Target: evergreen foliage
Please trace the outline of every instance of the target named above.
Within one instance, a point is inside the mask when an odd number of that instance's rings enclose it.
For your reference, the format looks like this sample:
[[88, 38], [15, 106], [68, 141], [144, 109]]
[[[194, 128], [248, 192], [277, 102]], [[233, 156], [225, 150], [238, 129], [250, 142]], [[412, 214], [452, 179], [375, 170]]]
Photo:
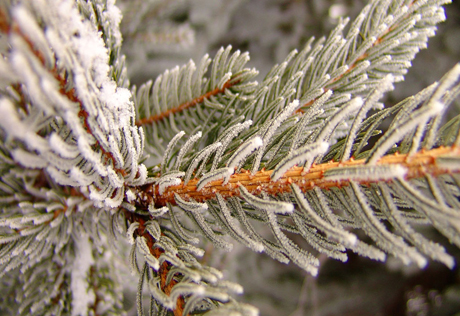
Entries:
[[[309, 40], [303, 48], [291, 52], [260, 81], [255, 81], [258, 71], [247, 67], [249, 55], [225, 46], [211, 58], [207, 54], [198, 62], [178, 66], [137, 87], [130, 85], [121, 49], [120, 12], [113, 0], [0, 0], [1, 57], [0, 62], [0, 275], [2, 279], [1, 313], [24, 315], [123, 315], [122, 260], [128, 262], [132, 272], [138, 276], [137, 315], [258, 315], [257, 307], [237, 302], [235, 295], [244, 292], [241, 286], [227, 280], [221, 271], [206, 264], [203, 242], [230, 252], [236, 242], [283, 263], [291, 262], [315, 277], [318, 273], [318, 253], [345, 262], [349, 251], [383, 262], [388, 254], [423, 269], [431, 259], [452, 269], [456, 263], [444, 246], [421, 234], [420, 225], [432, 226], [455, 246], [460, 248], [460, 121], [458, 115], [446, 122], [445, 115], [460, 91], [460, 65], [456, 65], [437, 82], [394, 106], [386, 108], [380, 100], [397, 82], [402, 81], [416, 54], [427, 46], [428, 39], [435, 34], [437, 24], [445, 20], [443, 5], [450, 0], [371, 0], [354, 20], [343, 18], [327, 37]], [[382, 133], [382, 125], [389, 117], [392, 124]], [[298, 244], [300, 236], [310, 245], [308, 249]], [[145, 293], [150, 297], [148, 309], [143, 298]]]

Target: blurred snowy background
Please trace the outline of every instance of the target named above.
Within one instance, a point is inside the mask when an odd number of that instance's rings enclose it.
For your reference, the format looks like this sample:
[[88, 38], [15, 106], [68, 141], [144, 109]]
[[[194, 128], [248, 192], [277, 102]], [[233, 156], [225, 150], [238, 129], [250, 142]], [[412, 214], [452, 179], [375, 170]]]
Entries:
[[[327, 36], [340, 17], [350, 16], [352, 20], [367, 3], [363, 0], [155, 0], [117, 0], [124, 17], [121, 25], [124, 39], [123, 52], [127, 57], [128, 70], [131, 82], [138, 85], [177, 65], [182, 65], [190, 60], [199, 61], [206, 52], [211, 56], [222, 46], [232, 45], [235, 50], [249, 51], [251, 58], [249, 66], [257, 68], [263, 77], [275, 63], [280, 63], [293, 48], [301, 49], [310, 36]], [[242, 247], [235, 247], [233, 252], [224, 254], [207, 247], [208, 254], [203, 260], [225, 272], [228, 279], [239, 283], [245, 287], [245, 296], [239, 299], [257, 306], [262, 316], [345, 315], [408, 315], [412, 316], [445, 315], [460, 315], [460, 275], [458, 267], [452, 271], [442, 265], [431, 262], [425, 270], [405, 266], [399, 261], [391, 257], [383, 264], [349, 254], [349, 259], [346, 264], [323, 257], [319, 276], [315, 278], [306, 275], [294, 265], [284, 265], [274, 261], [265, 255], [256, 254]], [[420, 90], [438, 79], [460, 59], [460, 1], [454, 0], [452, 4], [446, 7], [447, 21], [439, 27], [438, 35], [430, 40], [428, 49], [419, 53], [404, 82], [398, 83], [395, 90], [385, 100], [386, 105], [390, 106]], [[435, 231], [428, 231], [432, 238], [447, 246], [449, 252], [460, 262], [460, 251], [437, 235]], [[125, 305], [130, 306], [135, 303], [134, 293], [127, 293]], [[458, 114], [460, 108], [457, 102], [454, 112]], [[299, 244], [308, 247], [299, 240]]]

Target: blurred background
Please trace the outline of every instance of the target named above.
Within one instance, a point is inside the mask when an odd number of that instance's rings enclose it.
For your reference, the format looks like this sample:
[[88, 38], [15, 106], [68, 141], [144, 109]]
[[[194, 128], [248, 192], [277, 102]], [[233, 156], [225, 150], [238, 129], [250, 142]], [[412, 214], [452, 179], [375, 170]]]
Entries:
[[[186, 64], [191, 58], [197, 63], [207, 52], [212, 57], [221, 46], [232, 45], [235, 50], [248, 51], [251, 57], [249, 66], [259, 69], [261, 80], [274, 64], [282, 62], [290, 51], [295, 48], [302, 49], [304, 44], [311, 37], [327, 36], [340, 17], [355, 18], [368, 1], [358, 0], [133, 0], [118, 0], [117, 4], [122, 10], [124, 16], [121, 27], [124, 39], [123, 52], [126, 56], [129, 76], [132, 84], [138, 85], [177, 65]], [[445, 245], [449, 253], [455, 256], [457, 265], [453, 271], [442, 265], [432, 262], [423, 270], [410, 266], [405, 266], [397, 259], [390, 256], [384, 264], [350, 254], [348, 262], [344, 263], [320, 256], [321, 266], [318, 278], [310, 277], [294, 265], [284, 265], [274, 261], [264, 254], [256, 254], [236, 244], [232, 253], [223, 253], [209, 245], [205, 245], [208, 254], [202, 260], [224, 272], [227, 279], [243, 285], [246, 294], [238, 300], [255, 305], [260, 309], [260, 316], [345, 315], [407, 315], [414, 316], [437, 315], [460, 315], [460, 275], [458, 267], [460, 252], [434, 230], [429, 229], [424, 232], [428, 237]], [[437, 80], [460, 60], [460, 1], [456, 0], [446, 7], [447, 21], [439, 26], [438, 35], [429, 41], [428, 49], [419, 52], [404, 82], [396, 83], [396, 89], [387, 95], [384, 101], [386, 106], [390, 106], [415, 93]], [[126, 292], [125, 305], [132, 308], [134, 314], [135, 292]], [[459, 102], [453, 105], [452, 113], [459, 113]], [[291, 236], [299, 244], [308, 249], [307, 245]], [[366, 236], [360, 236], [365, 242]]]

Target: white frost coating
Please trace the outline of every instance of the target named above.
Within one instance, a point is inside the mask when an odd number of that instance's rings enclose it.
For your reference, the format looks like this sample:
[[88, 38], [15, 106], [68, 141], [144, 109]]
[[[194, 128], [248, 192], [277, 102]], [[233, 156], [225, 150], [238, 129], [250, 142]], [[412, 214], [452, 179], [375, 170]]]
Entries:
[[159, 283], [159, 278], [155, 279], [156, 278], [152, 278], [149, 282], [148, 284], [150, 292], [151, 293], [153, 298], [167, 308], [172, 309], [170, 310], [174, 309], [176, 302], [174, 301], [167, 295], [161, 290], [160, 291], [161, 286]]
[[318, 142], [312, 144], [301, 147], [294, 151], [289, 155], [282, 160], [275, 168], [271, 175], [271, 179], [276, 182], [285, 172], [295, 165], [303, 164], [306, 161], [312, 159], [318, 155], [323, 154], [328, 150], [329, 146], [328, 142]]
[[176, 186], [181, 184], [181, 179], [179, 178], [169, 178], [167, 179], [166, 179], [160, 183], [159, 184], [159, 193], [160, 195], [163, 194], [167, 187]]
[[[19, 233], [20, 236], [29, 236], [29, 235], [37, 233], [43, 230], [43, 227], [39, 226], [33, 226], [31, 227], [22, 229]], [[33, 249], [29, 250], [32, 251], [32, 250]]]
[[[119, 206], [123, 201], [124, 195], [124, 187], [109, 191], [112, 193], [103, 200], [105, 206], [109, 207], [110, 208], [115, 208]], [[116, 193], [115, 197], [111, 198], [110, 196], [113, 195], [113, 192], [117, 192]]]
[[147, 242], [146, 238], [142, 236], [138, 236], [135, 241], [136, 243], [137, 249], [139, 249], [144, 256], [150, 254], [150, 250], [147, 244]]
[[18, 116], [14, 106], [11, 101], [3, 97], [0, 101], [0, 126], [4, 128], [8, 132], [9, 136], [17, 138], [26, 142], [29, 148], [42, 152], [48, 150], [48, 145], [44, 139], [37, 135], [21, 122]]
[[131, 245], [133, 245], [135, 244], [135, 240], [133, 235], [135, 230], [139, 227], [139, 223], [137, 222], [132, 222], [126, 232], [128, 241]]
[[144, 164], [140, 164], [137, 171], [138, 171], [139, 175], [139, 177], [135, 179], [138, 180], [143, 183], [144, 182], [146, 181], [148, 175], [148, 171], [146, 166]]
[[138, 171], [137, 169], [138, 175], [139, 176], [132, 181], [131, 180], [132, 185], [136, 186], [141, 185], [143, 185], [147, 179], [148, 173], [147, 168], [144, 164], [140, 164], [139, 166], [138, 164]]
[[219, 89], [222, 89], [225, 83], [231, 79], [232, 73], [233, 72], [228, 72], [224, 74], [224, 75], [220, 80], [217, 86], [218, 86]]
[[300, 267], [313, 276], [316, 276], [318, 272], [319, 260], [311, 255], [309, 256], [304, 253], [300, 252], [293, 244], [281, 230], [278, 224], [277, 218], [275, 214], [271, 212], [266, 212], [269, 220], [270, 225], [274, 234], [283, 247], [287, 253], [288, 257]]
[[179, 251], [186, 251], [192, 254], [197, 257], [203, 257], [203, 256], [205, 253], [206, 252], [202, 249], [194, 246], [190, 244], [182, 244], [184, 245], [179, 245], [178, 248]]
[[[37, 233], [39, 234], [35, 235], [35, 240], [37, 241], [41, 241], [48, 237], [51, 230], [51, 227], [48, 225], [44, 226], [46, 227], [42, 227], [42, 230]], [[31, 257], [33, 256], [29, 256], [29, 260]], [[34, 252], [38, 250], [33, 250]]]
[[210, 182], [219, 180], [223, 178], [224, 178], [224, 182], [227, 182], [229, 178], [234, 172], [234, 168], [222, 168], [209, 172], [206, 174], [198, 181], [197, 186], [197, 191], [200, 191], [205, 186], [210, 183]]
[[42, 158], [48, 162], [48, 164], [55, 167], [61, 171], [67, 173], [72, 168], [76, 165], [75, 164], [79, 162], [80, 161], [76, 159], [72, 160], [67, 159], [63, 159], [57, 155], [50, 151], [46, 151], [48, 152], [44, 152], [40, 153], [41, 158]]
[[95, 294], [88, 281], [91, 267], [94, 263], [91, 246], [88, 235], [82, 232], [77, 236], [74, 239], [76, 246], [76, 253], [75, 260], [73, 263], [71, 273], [71, 284], [70, 284], [72, 296], [72, 309], [71, 316], [82, 316], [88, 314], [88, 307], [95, 303]]
[[37, 24], [34, 17], [22, 6], [17, 6], [12, 10], [12, 14], [14, 21], [18, 23], [21, 30], [33, 44], [40, 52], [45, 58], [49, 66], [54, 66], [54, 59], [53, 54], [49, 48], [49, 46], [41, 29]]
[[48, 164], [46, 161], [39, 156], [35, 154], [29, 152], [22, 149], [16, 149], [12, 151], [12, 155], [14, 160], [24, 166], [30, 168], [45, 168]]
[[[136, 153], [136, 158], [138, 159], [142, 156], [143, 150], [143, 130], [141, 127], [139, 128], [131, 126], [130, 129], [130, 130], [132, 134], [132, 138], [135, 145], [133, 148], [134, 152]], [[128, 129], [125, 126], [124, 130]]]
[[110, 149], [111, 154], [115, 161], [114, 160], [115, 165], [123, 166], [125, 163], [121, 153], [120, 152], [118, 144], [118, 142], [115, 138], [114, 135], [110, 135], [106, 138], [108, 138], [108, 141]]
[[248, 203], [256, 208], [270, 212], [280, 214], [286, 214], [294, 212], [294, 206], [290, 203], [271, 200], [265, 200], [255, 196], [250, 193], [244, 186], [240, 185], [239, 190], [244, 200]]
[[224, 217], [228, 224], [234, 232], [234, 233], [245, 241], [247, 246], [251, 249], [257, 252], [263, 252], [264, 248], [263, 244], [260, 242], [252, 239], [237, 225], [235, 220], [232, 216], [223, 197], [219, 193], [215, 193], [222, 213]]
[[443, 96], [446, 92], [446, 90], [450, 89], [459, 79], [460, 75], [460, 63], [457, 63], [444, 77], [440, 83], [438, 87], [431, 98], [431, 100], [441, 100]]
[[419, 233], [414, 230], [401, 215], [390, 194], [388, 188], [385, 184], [380, 184], [380, 190], [389, 210], [384, 212], [390, 212], [388, 216], [391, 224], [400, 232], [403, 238], [404, 238], [412, 244], [420, 251], [426, 254], [432, 258], [441, 262], [452, 270], [455, 264], [454, 258], [447, 254], [445, 248], [438, 244], [428, 240]]
[[94, 168], [99, 174], [99, 175], [104, 177], [107, 176], [107, 167], [102, 164], [101, 160], [101, 156], [100, 152], [99, 154], [93, 151], [88, 141], [85, 136], [82, 135], [82, 136], [78, 138], [78, 147], [81, 153], [85, 158], [91, 162]]
[[122, 127], [130, 125], [130, 119], [133, 115], [132, 108], [133, 103], [130, 101], [131, 95], [130, 91], [128, 89], [117, 87], [114, 81], [103, 82], [100, 92], [99, 97], [100, 99], [110, 111], [119, 115], [114, 116], [116, 117], [115, 123], [118, 123], [112, 128], [115, 130]]
[[217, 291], [215, 292], [207, 293], [204, 286], [193, 283], [185, 282], [181, 282], [175, 285], [172, 290], [170, 296], [166, 295], [161, 289], [160, 291], [161, 286], [159, 283], [159, 278], [152, 278], [148, 284], [152, 296], [164, 306], [172, 310], [176, 305], [177, 299], [181, 296], [196, 296], [201, 297], [206, 295], [210, 295], [212, 297], [216, 297], [223, 302], [228, 300], [228, 295], [223, 295]]
[[3, 58], [0, 58], [0, 83], [3, 89], [3, 87], [5, 87], [14, 82], [17, 82], [19, 79], [15, 73], [15, 72], [11, 67], [11, 66], [7, 61], [7, 59]]
[[174, 256], [177, 255], [177, 249], [175, 244], [170, 238], [165, 236], [161, 236], [161, 232], [160, 235], [155, 245], [156, 246], [162, 249], [167, 253]]
[[199, 132], [189, 138], [180, 150], [177, 156], [175, 165], [174, 169], [178, 170], [182, 161], [183, 156], [187, 153], [196, 141], [201, 138], [202, 134], [202, 133], [200, 130]]
[[[191, 283], [180, 282], [175, 285], [172, 290], [170, 295], [170, 299], [174, 302], [177, 302], [177, 299], [181, 296], [191, 295], [200, 296], [204, 296], [206, 293], [206, 289], [204, 286]], [[222, 293], [224, 297], [222, 297], [221, 301], [225, 301], [224, 302], [228, 300], [228, 296], [226, 294]], [[217, 295], [221, 294], [216, 291], [216, 293], [213, 293], [213, 296], [217, 294]]]
[[238, 166], [240, 163], [242, 161], [254, 151], [263, 145], [263, 142], [261, 137], [257, 136], [256, 137], [242, 144], [229, 159], [227, 163], [228, 167], [233, 169], [233, 168]]
[[149, 266], [155, 270], [158, 271], [159, 267], [160, 269], [160, 264], [157, 258], [150, 254], [146, 254], [144, 257]]
[[133, 191], [132, 189], [127, 189], [125, 193], [127, 201], [130, 203], [131, 203], [131, 202], [136, 200], [136, 195]]
[[70, 159], [74, 158], [78, 156], [79, 152], [77, 147], [69, 144], [62, 140], [60, 136], [55, 133], [53, 133], [49, 138], [48, 142], [52, 150], [59, 155], [64, 158], [68, 158]]
[[57, 184], [63, 185], [78, 186], [79, 184], [75, 179], [71, 179], [66, 173], [61, 170], [60, 170], [53, 166], [48, 165], [45, 170], [47, 171], [47, 172]]
[[372, 238], [382, 249], [398, 257], [407, 265], [414, 262], [421, 268], [425, 267], [427, 263], [427, 259], [422, 256], [415, 248], [406, 244], [402, 238], [389, 232], [383, 224], [375, 216], [373, 211], [368, 203], [367, 199], [357, 183], [353, 181], [350, 181], [350, 186], [354, 193], [361, 207], [361, 211], [357, 212], [357, 217], [364, 223], [363, 228], [366, 232], [368, 236]]
[[254, 161], [251, 172], [254, 175], [258, 171], [262, 157], [264, 152], [265, 146], [269, 141], [275, 132], [282, 123], [291, 115], [293, 111], [297, 109], [299, 105], [299, 100], [296, 99], [290, 103], [273, 119], [272, 119], [262, 137], [263, 145], [258, 149], [257, 154]]
[[113, 188], [120, 188], [124, 186], [124, 184], [123, 177], [115, 172], [113, 168], [112, 167], [108, 167], [110, 168], [107, 168], [108, 178]]
[[20, 79], [27, 87], [31, 99], [34, 105], [44, 110], [45, 114], [52, 115], [55, 113], [52, 107], [52, 100], [49, 99], [46, 92], [43, 88], [44, 83], [53, 80], [55, 89], [57, 89], [57, 85], [54, 80], [48, 72], [37, 60], [31, 51], [30, 53], [30, 48], [25, 40], [19, 35], [14, 34], [10, 36], [9, 44], [15, 48], [10, 55], [11, 64], [15, 72], [20, 78]]
[[334, 226], [330, 223], [318, 215], [310, 206], [307, 200], [302, 192], [298, 186], [292, 183], [292, 189], [299, 206], [310, 218], [313, 224], [321, 230], [326, 233], [327, 236], [335, 238], [342, 243], [347, 246], [354, 246], [357, 242], [357, 237], [353, 234], [346, 231], [341, 227]]
[[364, 166], [348, 167], [341, 167], [329, 170], [324, 173], [324, 178], [328, 180], [337, 181], [344, 180], [365, 181], [369, 181], [390, 180], [399, 177], [403, 178], [407, 173], [407, 168], [400, 165], [362, 165]]
[[[64, 219], [65, 216], [64, 213], [61, 212], [55, 219], [50, 222], [49, 226], [52, 228], [54, 228], [60, 225]], [[49, 240], [47, 239], [47, 241], [51, 241]]]
[[387, 131], [381, 139], [385, 139], [382, 143], [378, 144], [377, 150], [373, 152], [367, 163], [374, 166], [380, 158], [392, 147], [405, 136], [408, 132], [417, 127], [420, 122], [426, 122], [429, 118], [434, 116], [441, 112], [444, 108], [443, 104], [437, 101], [433, 101], [435, 102], [430, 102], [429, 106], [415, 111], [411, 118], [409, 118], [398, 124], [397, 128], [390, 131]]
[[108, 0], [107, 3], [106, 8], [107, 8], [104, 14], [108, 21], [110, 21], [111, 33], [111, 34], [115, 39], [115, 46], [120, 46], [122, 42], [122, 36], [119, 27], [118, 27], [121, 21], [122, 17], [121, 11], [120, 10], [115, 4], [115, 0]]
[[166, 214], [169, 210], [170, 209], [166, 206], [162, 207], [158, 209], [155, 208], [153, 204], [152, 206], [151, 203], [148, 207], [148, 210], [151, 216], [156, 217], [162, 216], [162, 215]]
[[251, 120], [244, 121], [246, 122], [236, 124], [232, 127], [219, 139], [222, 144], [222, 146], [218, 147], [215, 156], [213, 163], [213, 164], [210, 170], [213, 171], [215, 170], [218, 164], [221, 160], [223, 154], [225, 150], [231, 141], [233, 139], [243, 130], [248, 128], [252, 125], [253, 121]]
[[187, 211], [194, 212], [195, 212], [208, 209], [208, 205], [205, 203], [192, 202], [188, 202], [182, 199], [179, 195], [175, 193], [174, 195], [175, 197], [175, 201], [177, 202], [178, 206]]
[[[104, 149], [112, 154], [118, 164], [117, 167], [128, 172], [123, 182], [130, 183], [135, 177], [138, 169], [137, 162], [143, 140], [126, 139], [121, 141], [120, 131], [126, 128], [138, 128], [133, 125], [134, 110], [130, 90], [123, 88], [119, 88], [109, 75], [109, 54], [101, 35], [91, 21], [82, 19], [73, 0], [35, 0], [28, 2], [29, 6], [16, 6], [12, 13], [22, 31], [44, 55], [46, 62], [45, 66], [35, 57], [28, 44], [17, 34], [11, 34], [11, 65], [29, 91], [35, 105], [41, 108], [48, 114], [62, 117], [71, 130], [78, 144], [73, 149], [70, 143], [62, 146], [65, 142], [51, 136], [49, 140], [40, 139], [39, 135], [32, 136], [36, 131], [28, 131], [30, 127], [17, 124], [9, 115], [10, 125], [15, 127], [10, 134], [26, 142], [29, 148], [37, 150], [42, 154], [50, 148], [63, 158], [74, 158], [79, 154], [90, 162], [94, 171], [101, 177], [107, 177], [106, 166], [112, 164], [99, 153], [95, 153], [93, 137], [86, 131], [75, 110], [79, 105], [88, 115], [85, 122]], [[111, 41], [110, 51], [121, 44], [121, 36], [118, 26], [122, 15], [113, 0], [108, 0], [100, 18]], [[46, 67], [55, 67], [54, 54], [59, 61], [59, 71], [65, 70], [73, 80], [76, 96], [80, 104], [71, 101], [61, 94], [56, 80]], [[125, 163], [120, 153], [124, 153], [134, 147], [138, 155], [134, 159], [129, 155]], [[48, 27], [44, 30], [34, 21], [38, 20]], [[114, 205], [120, 201], [112, 198], [108, 203]], [[114, 179], [111, 184], [117, 186], [119, 182]], [[108, 183], [100, 183], [96, 186], [104, 186]], [[45, 147], [43, 141], [50, 142]]]
[[35, 225], [39, 225], [44, 223], [54, 218], [54, 213], [46, 213], [44, 214], [40, 214], [32, 218], [33, 224]]
[[[355, 60], [371, 47], [377, 41], [377, 37], [373, 36], [371, 36], [364, 40], [359, 47], [348, 60]], [[359, 67], [359, 62], [358, 65]]]
[[[145, 223], [145, 230], [150, 233], [150, 234], [155, 240], [159, 240], [161, 238], [161, 234], [162, 232], [159, 224], [158, 221], [154, 220], [150, 220]], [[163, 209], [162, 207], [160, 210]]]
[[243, 287], [240, 285], [236, 283], [225, 280], [223, 280], [219, 282], [219, 286], [223, 287], [227, 289], [236, 294], [243, 294]]
[[[160, 265], [161, 265], [165, 262], [169, 262], [171, 265], [176, 267], [183, 268], [185, 267], [185, 265], [182, 260], [175, 256], [177, 255], [170, 253], [169, 252], [165, 250], [165, 252], [160, 255], [158, 259]], [[159, 244], [157, 243], [155, 246], [156, 246]], [[160, 248], [162, 247], [160, 246], [159, 246]]]
[[87, 174], [82, 171], [79, 167], [75, 166], [70, 170], [70, 177], [76, 181], [81, 186], [87, 186], [91, 184], [96, 180], [94, 174], [92, 175]]
[[341, 109], [337, 111], [334, 115], [326, 124], [322, 129], [320, 134], [316, 138], [317, 141], [324, 141], [333, 131], [335, 127], [339, 124], [344, 121], [345, 118], [355, 111], [361, 107], [363, 103], [363, 99], [360, 97], [356, 97], [350, 101]]
[[216, 143], [212, 144], [201, 150], [201, 152], [195, 157], [187, 170], [184, 180], [184, 185], [186, 185], [190, 179], [193, 172], [201, 161], [207, 157], [218, 148], [223, 145], [220, 141]]
[[164, 153], [161, 164], [161, 169], [163, 172], [163, 174], [166, 170], [166, 164], [169, 157], [169, 155], [171, 151], [176, 144], [185, 134], [185, 132], [183, 131], [181, 131], [175, 135], [168, 144]]
[[360, 128], [362, 122], [365, 118], [367, 113], [376, 103], [383, 95], [386, 92], [394, 89], [393, 83], [394, 79], [393, 75], [390, 74], [385, 76], [381, 82], [367, 98], [364, 104], [358, 112], [349, 131], [346, 142], [346, 145], [342, 155], [342, 161], [348, 160], [350, 157], [354, 142], [357, 134]]

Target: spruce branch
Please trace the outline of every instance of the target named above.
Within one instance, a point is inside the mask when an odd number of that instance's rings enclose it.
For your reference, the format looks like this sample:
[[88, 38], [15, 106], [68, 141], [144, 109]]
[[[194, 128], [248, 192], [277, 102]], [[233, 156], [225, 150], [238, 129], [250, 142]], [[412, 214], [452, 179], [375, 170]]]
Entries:
[[168, 110], [161, 113], [150, 116], [151, 117], [141, 119], [136, 122], [136, 125], [140, 126], [153, 123], [161, 120], [166, 119], [172, 114], [179, 113], [185, 110], [198, 104], [203, 103], [205, 99], [209, 99], [213, 96], [224, 93], [226, 89], [230, 88], [238, 82], [232, 84], [229, 79], [229, 81], [225, 82], [222, 88], [215, 88], [214, 90], [210, 91], [205, 94], [185, 103], [181, 104], [174, 108]]
[[226, 198], [240, 196], [240, 185], [254, 195], [264, 193], [274, 196], [283, 194], [291, 191], [291, 184], [295, 184], [305, 191], [315, 188], [326, 189], [333, 187], [347, 186], [351, 178], [364, 186], [375, 182], [388, 181], [395, 178], [401, 177], [407, 180], [429, 176], [436, 176], [452, 174], [458, 172], [457, 168], [448, 163], [443, 162], [447, 160], [454, 162], [460, 155], [458, 147], [443, 147], [430, 150], [423, 150], [412, 155], [396, 153], [382, 157], [375, 166], [366, 166], [366, 159], [352, 159], [342, 162], [329, 162], [313, 165], [308, 171], [303, 167], [294, 166], [287, 171], [276, 181], [272, 180], [273, 170], [258, 171], [254, 176], [247, 170], [242, 169], [239, 173], [232, 174], [225, 185], [223, 179], [211, 181], [199, 191], [197, 186], [199, 179], [192, 179], [185, 185], [183, 183], [167, 187], [160, 195], [158, 185], [148, 185], [142, 189], [149, 202], [159, 208], [169, 204], [176, 205], [175, 193], [184, 199], [192, 199], [201, 203], [211, 199], [215, 199], [215, 195], [219, 194]]
[[[424, 237], [416, 228], [420, 223], [431, 226], [460, 248], [460, 163], [460, 127], [458, 117], [443, 125], [444, 116], [460, 92], [460, 64], [453, 67], [441, 80], [389, 109], [378, 101], [406, 74], [413, 58], [435, 32], [436, 24], [445, 20], [443, 0], [407, 1], [371, 1], [353, 22], [342, 18], [328, 37], [308, 41], [303, 50], [291, 52], [259, 82], [253, 81], [258, 70], [245, 68], [250, 54], [222, 47], [212, 59], [205, 55], [197, 67], [193, 61], [166, 71], [155, 80], [131, 89], [121, 51], [120, 12], [111, 0], [76, 1], [64, 0], [28, 0], [0, 3], [0, 30], [7, 45], [0, 50], [0, 274], [11, 294], [1, 300], [1, 309], [21, 315], [32, 314], [55, 315], [122, 314], [122, 291], [116, 259], [128, 249], [128, 263], [138, 278], [136, 308], [139, 315], [144, 315], [143, 294], [150, 296], [150, 315], [258, 315], [256, 308], [235, 301], [231, 295], [243, 293], [242, 286], [225, 280], [223, 273], [209, 265], [204, 250], [196, 245], [206, 241], [228, 253], [234, 248], [233, 240], [283, 263], [291, 262], [315, 277], [319, 272], [318, 252], [345, 262], [349, 251], [383, 262], [388, 254], [423, 269], [432, 258], [452, 269], [456, 262], [443, 246]], [[385, 118], [394, 117], [385, 133], [378, 130]], [[300, 236], [311, 248], [299, 245]]]

